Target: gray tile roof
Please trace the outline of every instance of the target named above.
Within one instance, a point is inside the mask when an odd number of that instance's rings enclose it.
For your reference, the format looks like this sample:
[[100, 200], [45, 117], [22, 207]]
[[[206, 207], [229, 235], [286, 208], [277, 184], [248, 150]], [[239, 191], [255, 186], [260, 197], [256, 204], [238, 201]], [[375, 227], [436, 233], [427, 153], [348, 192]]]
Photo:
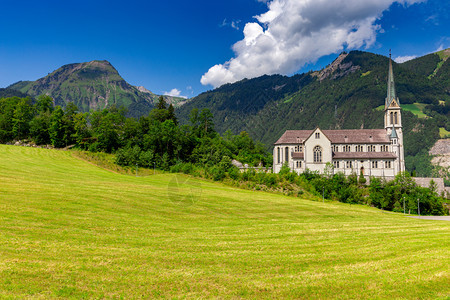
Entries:
[[[333, 144], [390, 144], [390, 140], [386, 133], [385, 129], [352, 129], [350, 130], [322, 130], [326, 137], [328, 137]], [[279, 139], [274, 145], [283, 144], [298, 144], [302, 143], [311, 135], [314, 130], [287, 130]]]

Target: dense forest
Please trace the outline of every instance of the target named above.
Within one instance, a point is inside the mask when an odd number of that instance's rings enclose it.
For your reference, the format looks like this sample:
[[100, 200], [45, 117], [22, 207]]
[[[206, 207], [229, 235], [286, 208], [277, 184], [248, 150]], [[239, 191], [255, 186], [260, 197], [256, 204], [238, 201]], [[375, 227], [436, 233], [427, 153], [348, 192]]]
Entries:
[[174, 113], [173, 105], [168, 106], [161, 96], [156, 107], [146, 116], [138, 119], [126, 117], [126, 109], [114, 106], [101, 110], [88, 113], [79, 112], [77, 107], [73, 103], [69, 103], [64, 109], [60, 106], [53, 107], [53, 99], [48, 96], [41, 96], [35, 101], [28, 97], [23, 98], [13, 97], [0, 99], [0, 143], [6, 143], [19, 140], [29, 140], [38, 145], [51, 145], [57, 148], [75, 146], [81, 149], [96, 152], [116, 153], [117, 163], [121, 165], [139, 165], [145, 167], [155, 167], [166, 170], [179, 162], [199, 163], [207, 166], [219, 164], [223, 160], [230, 160], [234, 158], [251, 165], [271, 165], [272, 159], [262, 144], [253, 142], [245, 131], [235, 136], [227, 133], [222, 137], [215, 131], [211, 112], [207, 109], [200, 110], [195, 109], [191, 112], [190, 125], [179, 125]]

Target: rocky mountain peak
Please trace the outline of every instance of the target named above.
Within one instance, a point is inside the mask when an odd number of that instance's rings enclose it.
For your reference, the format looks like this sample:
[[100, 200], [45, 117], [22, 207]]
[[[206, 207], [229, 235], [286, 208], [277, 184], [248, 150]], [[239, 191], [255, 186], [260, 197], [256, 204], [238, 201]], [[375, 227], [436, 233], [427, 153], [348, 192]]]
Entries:
[[360, 66], [355, 66], [351, 61], [344, 63], [345, 58], [348, 56], [348, 53], [342, 52], [330, 65], [320, 71], [312, 73], [312, 76], [315, 76], [321, 81], [327, 78], [335, 79], [346, 75], [354, 72], [360, 69]]
[[154, 94], [149, 90], [147, 89], [143, 86], [136, 86], [136, 89], [140, 91], [141, 92], [145, 93]]

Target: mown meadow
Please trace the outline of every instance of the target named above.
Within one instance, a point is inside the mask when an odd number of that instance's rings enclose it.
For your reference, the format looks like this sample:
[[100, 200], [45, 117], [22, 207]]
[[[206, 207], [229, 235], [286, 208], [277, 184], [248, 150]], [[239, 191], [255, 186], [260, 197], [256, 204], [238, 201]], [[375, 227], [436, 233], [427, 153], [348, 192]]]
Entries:
[[159, 174], [139, 177], [111, 172], [74, 156], [70, 151], [52, 150], [0, 145], [0, 298], [42, 297], [47, 298], [208, 298], [212, 297], [229, 298], [444, 298], [450, 297], [450, 222], [414, 219], [364, 206], [332, 202], [320, 202], [274, 194], [239, 189], [179, 174]]

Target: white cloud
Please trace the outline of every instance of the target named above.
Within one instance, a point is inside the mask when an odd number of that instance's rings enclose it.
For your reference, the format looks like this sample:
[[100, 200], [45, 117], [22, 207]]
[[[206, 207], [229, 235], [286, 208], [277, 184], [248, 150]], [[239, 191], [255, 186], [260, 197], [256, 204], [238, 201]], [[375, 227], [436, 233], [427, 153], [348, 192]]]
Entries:
[[413, 59], [417, 57], [416, 55], [411, 55], [413, 56], [399, 56], [395, 58], [394, 57], [394, 61], [398, 63], [402, 63]]
[[308, 63], [313, 63], [320, 57], [333, 53], [338, 53], [345, 49], [353, 49], [368, 48], [375, 42], [377, 33], [382, 29], [374, 23], [392, 3], [411, 4], [423, 1], [420, 0], [292, 0], [274, 0], [267, 1], [268, 11], [254, 18], [258, 21], [245, 24], [244, 31], [244, 39], [234, 44], [233, 49], [235, 56], [223, 64], [218, 64], [212, 67], [202, 77], [200, 82], [204, 85], [211, 85], [215, 87], [240, 80], [244, 78], [251, 78], [267, 74], [290, 74], [296, 71]]
[[438, 48], [434, 51], [432, 52], [438, 52], [444, 50], [444, 48], [443, 44], [440, 44]]
[[168, 92], [166, 91], [163, 92], [164, 95], [169, 96], [176, 97], [187, 98], [186, 96], [182, 96], [181, 93], [181, 91], [175, 88]]
[[224, 19], [222, 23], [222, 24], [218, 25], [221, 27], [230, 27], [234, 29], [238, 30], [240, 29], [239, 26], [239, 22], [240, 24], [241, 20], [233, 20], [230, 22], [227, 21], [227, 19]]

